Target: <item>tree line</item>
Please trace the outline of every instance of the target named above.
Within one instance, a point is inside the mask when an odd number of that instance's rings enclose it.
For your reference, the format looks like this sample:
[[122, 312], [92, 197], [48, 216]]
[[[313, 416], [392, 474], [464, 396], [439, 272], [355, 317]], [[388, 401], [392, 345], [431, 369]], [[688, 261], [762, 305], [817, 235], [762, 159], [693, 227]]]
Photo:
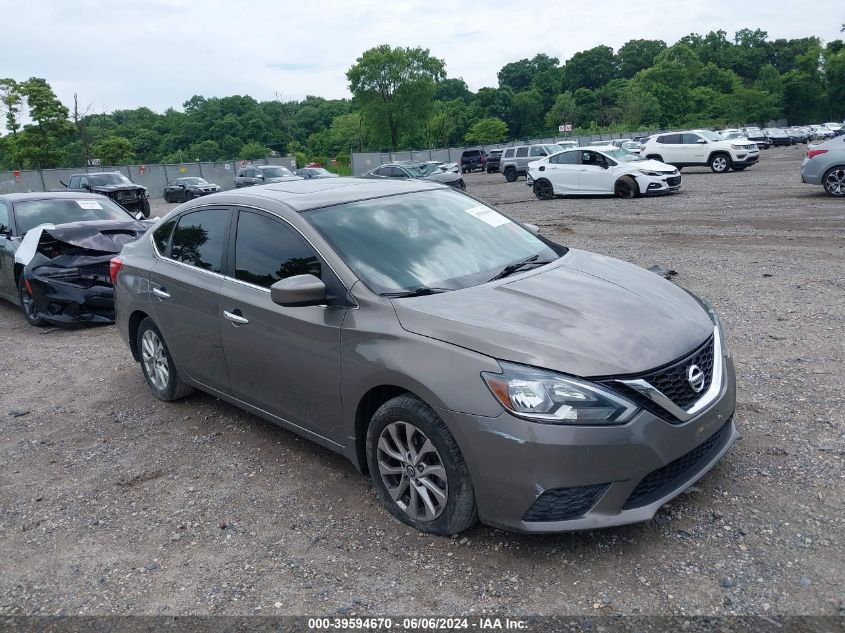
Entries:
[[97, 113], [80, 106], [77, 95], [70, 107], [60, 101], [45, 78], [0, 79], [0, 109], [7, 131], [0, 139], [0, 168], [77, 167], [96, 157], [104, 164], [207, 161], [260, 158], [273, 151], [295, 154], [299, 161], [337, 159], [340, 164], [348, 164], [349, 152], [485, 144], [557, 134], [558, 125], [572, 123], [577, 134], [657, 128], [739, 125], [785, 119], [791, 124], [841, 120], [845, 114], [845, 43], [838, 39], [825, 44], [817, 37], [770, 40], [764, 30], [741, 29], [731, 39], [723, 30], [687, 35], [671, 46], [659, 39], [631, 39], [616, 51], [604, 45], [575, 53], [566, 63], [543, 53], [507, 64], [498, 71], [498, 86], [471, 91], [462, 78], [447, 77], [444, 60], [431, 56], [428, 49], [380, 46], [365, 51], [346, 72], [352, 99], [256, 100], [248, 96], [212, 97], [193, 96], [178, 110], [170, 107], [161, 114], [144, 107]]

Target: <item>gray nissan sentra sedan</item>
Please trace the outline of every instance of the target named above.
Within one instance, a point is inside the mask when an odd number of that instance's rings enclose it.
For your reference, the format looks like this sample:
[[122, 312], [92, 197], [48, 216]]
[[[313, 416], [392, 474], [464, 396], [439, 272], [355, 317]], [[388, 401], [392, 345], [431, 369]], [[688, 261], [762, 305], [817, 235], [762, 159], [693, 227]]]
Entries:
[[721, 324], [711, 305], [655, 274], [622, 261], [558, 245], [538, 235], [538, 231], [453, 188], [416, 181], [387, 182], [348, 178], [284, 182], [208, 196], [176, 207], [158, 225], [112, 260], [117, 323], [156, 398], [171, 402], [199, 388], [343, 454], [370, 477], [383, 504], [395, 517], [421, 530], [443, 535], [460, 532], [477, 521], [516, 531], [547, 532], [587, 529], [649, 520], [660, 506], [694, 483], [718, 461], [736, 439], [734, 367]]

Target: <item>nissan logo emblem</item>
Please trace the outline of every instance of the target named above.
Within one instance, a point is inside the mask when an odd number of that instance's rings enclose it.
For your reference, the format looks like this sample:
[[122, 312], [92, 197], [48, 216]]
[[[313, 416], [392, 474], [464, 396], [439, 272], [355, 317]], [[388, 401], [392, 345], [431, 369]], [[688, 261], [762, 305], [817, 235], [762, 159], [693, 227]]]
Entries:
[[687, 374], [687, 380], [690, 386], [696, 393], [700, 393], [705, 388], [705, 376], [701, 368], [696, 365], [692, 365], [687, 368], [686, 376]]

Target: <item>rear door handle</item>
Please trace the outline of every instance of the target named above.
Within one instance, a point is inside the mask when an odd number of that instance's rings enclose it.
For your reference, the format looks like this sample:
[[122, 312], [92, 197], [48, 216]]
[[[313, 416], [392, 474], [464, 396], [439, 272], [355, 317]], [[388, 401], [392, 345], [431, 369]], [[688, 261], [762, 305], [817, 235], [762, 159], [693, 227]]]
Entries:
[[152, 291], [155, 295], [161, 299], [170, 299], [170, 294], [166, 292], [164, 288], [153, 287]]
[[249, 323], [249, 320], [241, 315], [239, 309], [233, 312], [225, 311], [224, 309], [223, 313], [224, 317], [236, 325], [247, 324]]

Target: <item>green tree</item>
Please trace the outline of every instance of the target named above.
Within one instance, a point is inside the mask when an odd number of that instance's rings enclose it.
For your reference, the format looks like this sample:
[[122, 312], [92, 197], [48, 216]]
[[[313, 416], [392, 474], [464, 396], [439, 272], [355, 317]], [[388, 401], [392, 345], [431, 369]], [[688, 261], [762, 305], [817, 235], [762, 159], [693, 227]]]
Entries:
[[134, 159], [134, 155], [132, 143], [127, 139], [117, 136], [109, 136], [96, 144], [93, 149], [95, 157], [100, 159], [102, 165], [122, 165], [131, 164]]
[[473, 94], [469, 89], [465, 81], [461, 78], [446, 78], [438, 83], [434, 96], [435, 100], [444, 101], [451, 101], [455, 99], [460, 99], [468, 103], [471, 99]]
[[393, 47], [382, 45], [365, 51], [347, 73], [351, 91], [360, 104], [366, 121], [376, 130], [388, 136], [392, 147], [397, 150], [401, 134], [416, 131], [428, 117], [436, 89], [436, 82], [445, 78], [444, 61], [430, 56], [428, 49]]
[[6, 128], [13, 136], [20, 128], [20, 114], [23, 97], [21, 93], [19, 84], [13, 78], [0, 78], [0, 113], [4, 115]]
[[542, 133], [544, 126], [544, 117], [545, 109], [542, 96], [538, 91], [531, 89], [514, 94], [511, 119], [513, 127], [512, 131], [516, 138], [527, 138]]
[[563, 88], [574, 91], [581, 87], [594, 89], [607, 83], [617, 76], [616, 61], [613, 51], [610, 47], [602, 45], [583, 51], [575, 53], [566, 63], [563, 69]]
[[267, 156], [268, 152], [267, 148], [260, 143], [253, 141], [243, 145], [240, 151], [239, 158], [249, 160], [263, 158]]
[[661, 40], [636, 39], [626, 42], [619, 50], [616, 56], [619, 73], [622, 78], [630, 79], [640, 71], [653, 65], [658, 54], [667, 48], [666, 43]]
[[41, 168], [53, 167], [61, 164], [64, 157], [64, 148], [71, 140], [74, 130], [68, 119], [69, 111], [61, 102], [45, 79], [33, 77], [19, 85], [20, 94], [26, 98], [30, 119], [35, 123], [26, 126], [24, 130], [25, 138], [21, 140], [19, 148], [24, 157], [34, 166]]
[[567, 91], [558, 95], [552, 107], [546, 115], [545, 120], [546, 127], [551, 130], [557, 131], [558, 125], [569, 124], [573, 124], [577, 110], [577, 105], [571, 92]]
[[507, 136], [508, 128], [504, 121], [493, 117], [482, 119], [473, 124], [469, 129], [465, 137], [466, 143], [474, 145], [478, 144], [480, 145], [497, 143], [503, 141]]
[[514, 93], [529, 89], [535, 76], [546, 71], [559, 69], [559, 59], [540, 53], [529, 59], [524, 59], [506, 64], [497, 74], [500, 88], [510, 88]]

